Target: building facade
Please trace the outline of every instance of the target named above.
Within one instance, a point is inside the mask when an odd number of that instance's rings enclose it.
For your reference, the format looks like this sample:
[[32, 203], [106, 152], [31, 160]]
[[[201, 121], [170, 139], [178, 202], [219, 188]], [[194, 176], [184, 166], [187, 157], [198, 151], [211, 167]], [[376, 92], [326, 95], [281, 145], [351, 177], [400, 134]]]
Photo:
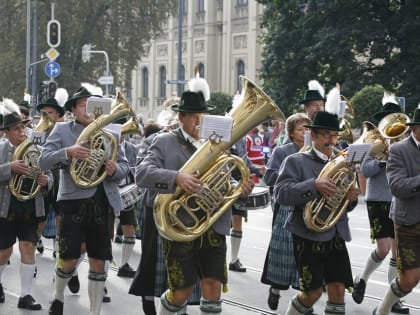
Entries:
[[[188, 81], [193, 75], [197, 65], [201, 76], [206, 79], [212, 92], [223, 92], [233, 95], [241, 88], [239, 75], [245, 75], [259, 85], [258, 72], [261, 62], [261, 45], [258, 40], [261, 33], [259, 21], [262, 14], [263, 6], [254, 0], [179, 0], [183, 9], [182, 20], [182, 64], [179, 70], [179, 78], [183, 81]], [[147, 119], [155, 119], [163, 109], [161, 105], [167, 98], [177, 95], [177, 84], [173, 84], [178, 78], [178, 64], [179, 20], [177, 15], [163, 22], [163, 34], [145, 46], [146, 55], [142, 56], [132, 74], [131, 96], [133, 109]]]

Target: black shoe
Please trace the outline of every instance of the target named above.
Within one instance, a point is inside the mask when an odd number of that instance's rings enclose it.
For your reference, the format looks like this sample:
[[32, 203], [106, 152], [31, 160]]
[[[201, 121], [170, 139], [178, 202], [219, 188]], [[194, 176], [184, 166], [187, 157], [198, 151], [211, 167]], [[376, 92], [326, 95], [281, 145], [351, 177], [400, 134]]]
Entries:
[[60, 300], [54, 299], [49, 308], [48, 313], [50, 315], [63, 315], [63, 302], [59, 301]]
[[118, 271], [117, 276], [121, 277], [134, 278], [136, 271], [132, 269], [132, 267], [127, 263], [126, 263], [118, 269]]
[[37, 274], [37, 266], [35, 266], [34, 273], [33, 277], [36, 278]]
[[56, 257], [56, 251], [54, 250], [52, 255], [55, 260]]
[[41, 308], [42, 308], [40, 304], [35, 304], [35, 300], [31, 295], [27, 295], [23, 297], [20, 297], [18, 303], [18, 308], [26, 309], [31, 310], [41, 310]]
[[277, 310], [280, 296], [279, 294], [276, 294], [272, 292], [271, 287], [269, 290], [268, 303], [268, 305], [271, 310]]
[[3, 288], [1, 282], [0, 285], [0, 303], [4, 303], [5, 301], [5, 296]]
[[107, 303], [111, 302], [111, 298], [108, 296], [108, 292], [106, 287], [104, 287], [104, 293], [102, 301], [103, 303]]
[[74, 294], [78, 293], [80, 289], [80, 282], [77, 274], [72, 276], [68, 283], [68, 287], [70, 291]]
[[357, 276], [354, 281], [352, 296], [354, 301], [358, 304], [361, 304], [364, 298], [366, 286], [366, 284], [365, 280], [362, 279]]
[[41, 239], [40, 238], [37, 242], [36, 247], [37, 250], [41, 255], [44, 251], [44, 247], [43, 243]]
[[121, 235], [119, 235], [117, 234], [114, 239], [114, 243], [122, 244], [123, 240], [123, 236]]
[[246, 268], [244, 267], [243, 266], [239, 260], [238, 258], [235, 262], [229, 264], [229, 270], [239, 272], [246, 272]]
[[409, 309], [408, 307], [403, 305], [401, 301], [399, 301], [393, 305], [391, 309], [391, 312], [401, 314], [409, 314]]

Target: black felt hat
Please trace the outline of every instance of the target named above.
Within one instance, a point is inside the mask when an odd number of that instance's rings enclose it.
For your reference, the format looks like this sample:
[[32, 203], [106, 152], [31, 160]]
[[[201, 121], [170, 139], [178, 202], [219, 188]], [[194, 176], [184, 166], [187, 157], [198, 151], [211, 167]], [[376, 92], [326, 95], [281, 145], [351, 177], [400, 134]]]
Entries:
[[29, 122], [31, 120], [29, 119], [22, 119], [21, 115], [18, 114], [20, 113], [14, 112], [11, 113], [6, 115], [0, 115], [0, 130], [3, 130], [7, 128], [11, 127], [20, 123], [24, 123], [25, 124]]
[[58, 112], [60, 117], [61, 117], [64, 115], [65, 111], [63, 107], [59, 105], [56, 99], [54, 98], [50, 98], [45, 101], [45, 102], [38, 104], [37, 109], [40, 112], [43, 107], [47, 106], [55, 108]]
[[202, 113], [209, 112], [214, 110], [214, 106], [208, 106], [205, 100], [204, 96], [202, 92], [198, 92], [184, 91], [181, 97], [181, 100], [179, 104], [175, 104], [171, 106], [172, 110], [177, 112], [194, 113]]
[[70, 97], [64, 105], [65, 109], [69, 111], [71, 111], [71, 107], [75, 106], [77, 100], [81, 98], [94, 96], [97, 97], [103, 97], [100, 95], [94, 95], [86, 88], [82, 86]]
[[304, 127], [315, 129], [322, 129], [336, 131], [341, 131], [345, 128], [340, 128], [339, 124], [339, 120], [337, 115], [324, 111], [319, 111], [317, 112], [316, 112], [311, 125], [304, 125]]
[[406, 124], [408, 125], [420, 125], [420, 108], [417, 108], [414, 113], [413, 118], [409, 123]]
[[311, 101], [317, 100], [321, 100], [325, 101], [326, 100], [325, 97], [322, 96], [318, 90], [308, 90], [305, 92], [304, 99], [300, 100], [299, 104], [305, 104]]
[[29, 109], [33, 107], [29, 104], [29, 102], [25, 100], [21, 100], [18, 105], [21, 106], [25, 107]]
[[377, 123], [383, 118], [389, 114], [402, 112], [401, 109], [400, 105], [394, 103], [388, 102], [390, 103], [386, 103], [383, 107], [382, 110], [377, 112], [372, 115], [373, 120]]

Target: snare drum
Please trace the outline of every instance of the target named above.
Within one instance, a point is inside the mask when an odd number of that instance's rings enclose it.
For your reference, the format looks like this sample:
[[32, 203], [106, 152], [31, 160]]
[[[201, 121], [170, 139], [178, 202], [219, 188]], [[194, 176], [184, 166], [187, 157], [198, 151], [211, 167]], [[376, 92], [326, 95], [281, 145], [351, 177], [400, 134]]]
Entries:
[[255, 186], [252, 191], [250, 195], [248, 197], [245, 203], [239, 203], [235, 204], [236, 208], [240, 210], [257, 210], [265, 208], [270, 204], [270, 195], [269, 188], [264, 186]]
[[136, 204], [142, 197], [143, 195], [141, 189], [135, 184], [131, 184], [126, 186], [119, 188], [119, 190], [122, 200], [124, 208], [125, 209]]

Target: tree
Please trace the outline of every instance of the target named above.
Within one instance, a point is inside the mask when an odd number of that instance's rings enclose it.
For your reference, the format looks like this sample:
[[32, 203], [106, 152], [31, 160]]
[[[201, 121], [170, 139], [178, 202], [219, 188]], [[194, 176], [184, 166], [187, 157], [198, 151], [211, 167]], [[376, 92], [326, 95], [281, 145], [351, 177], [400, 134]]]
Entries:
[[289, 114], [296, 109], [297, 100], [301, 99], [309, 80], [317, 79], [325, 86], [327, 91], [338, 82], [344, 95], [350, 98], [352, 94], [368, 85], [380, 84], [387, 90], [406, 97], [409, 110], [415, 107], [420, 97], [420, 92], [417, 88], [420, 66], [416, 61], [420, 56], [419, 46], [420, 40], [416, 33], [420, 26], [420, 3], [408, 0], [402, 1], [395, 0], [385, 1], [339, 0], [334, 1], [324, 0], [290, 0], [286, 1], [256, 0], [266, 6], [262, 21], [264, 32], [262, 40], [265, 45], [262, 68], [260, 74], [264, 82], [264, 88], [273, 99]]
[[210, 98], [208, 102], [208, 106], [212, 106], [216, 108], [210, 113], [213, 115], [225, 115], [231, 109], [232, 101], [232, 96], [226, 93], [222, 92], [213, 92], [210, 94]]
[[[83, 64], [81, 56], [82, 52], [82, 46], [88, 42], [95, 46], [94, 50], [105, 50], [109, 56], [111, 73], [115, 76], [114, 84], [124, 89], [129, 89], [131, 82], [131, 73], [137, 62], [144, 53], [146, 44], [155, 36], [162, 33], [161, 24], [168, 16], [176, 11], [177, 0], [111, 0], [66, 1], [62, 0], [37, 0], [38, 18], [38, 48], [39, 54], [46, 52], [49, 48], [46, 40], [46, 29], [47, 23], [51, 18], [51, 2], [55, 2], [54, 18], [61, 23], [61, 45], [56, 48], [60, 54], [57, 60], [61, 66], [61, 73], [57, 80], [59, 87], [64, 87], [72, 93], [84, 81], [95, 83], [99, 77], [103, 75], [105, 70], [105, 61], [102, 55], [93, 55], [89, 63]], [[26, 0], [11, 1], [4, 1], [0, 2], [0, 39], [2, 43], [0, 47], [0, 69], [3, 74], [0, 78], [0, 91], [2, 95], [14, 98], [22, 98], [25, 82]], [[49, 79], [43, 74], [43, 65], [38, 66], [39, 80], [35, 86], [39, 86], [40, 81]]]
[[366, 86], [359, 91], [354, 94], [350, 101], [355, 111], [355, 116], [351, 123], [353, 128], [362, 128], [363, 121], [367, 120], [372, 122], [371, 118], [373, 114], [381, 110], [381, 104], [385, 89], [379, 85], [375, 85], [373, 86]]

